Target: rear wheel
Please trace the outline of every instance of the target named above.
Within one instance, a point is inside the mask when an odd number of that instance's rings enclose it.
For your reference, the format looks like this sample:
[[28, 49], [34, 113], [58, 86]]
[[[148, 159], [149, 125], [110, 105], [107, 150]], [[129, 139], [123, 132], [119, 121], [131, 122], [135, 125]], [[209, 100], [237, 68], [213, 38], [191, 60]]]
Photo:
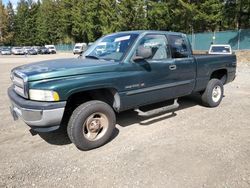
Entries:
[[205, 106], [212, 107], [217, 107], [220, 103], [223, 97], [224, 90], [223, 85], [221, 81], [217, 79], [211, 79], [208, 83], [206, 89], [202, 95], [202, 101]]
[[75, 109], [71, 116], [67, 129], [68, 134], [70, 139], [76, 146], [78, 148], [82, 150], [88, 150], [99, 147], [105, 144], [110, 138], [115, 128], [116, 120], [115, 114], [112, 108], [107, 104], [101, 101], [91, 101], [84, 103]]

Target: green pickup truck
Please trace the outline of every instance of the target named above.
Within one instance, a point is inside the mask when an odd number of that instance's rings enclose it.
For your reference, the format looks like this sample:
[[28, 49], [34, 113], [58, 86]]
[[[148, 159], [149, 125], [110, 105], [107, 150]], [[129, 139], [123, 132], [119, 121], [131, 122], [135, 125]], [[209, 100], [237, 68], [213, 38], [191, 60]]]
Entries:
[[[53, 131], [66, 124], [69, 138], [79, 149], [84, 150], [92, 149], [103, 145], [110, 139], [116, 123], [116, 113], [130, 109], [135, 109], [141, 116], [149, 116], [164, 111], [169, 111], [179, 107], [177, 98], [199, 92], [204, 105], [210, 107], [215, 107], [219, 105], [223, 97], [223, 85], [234, 80], [236, 71], [236, 55], [193, 55], [191, 46], [186, 35], [181, 33], [158, 31], [129, 31], [110, 34], [99, 39], [86, 51], [78, 58], [52, 60], [19, 66], [11, 71], [12, 86], [7, 90], [11, 103], [11, 112], [14, 119], [20, 118], [36, 132], [46, 132]], [[169, 100], [173, 100], [173, 104], [148, 111], [142, 110], [143, 106]]]

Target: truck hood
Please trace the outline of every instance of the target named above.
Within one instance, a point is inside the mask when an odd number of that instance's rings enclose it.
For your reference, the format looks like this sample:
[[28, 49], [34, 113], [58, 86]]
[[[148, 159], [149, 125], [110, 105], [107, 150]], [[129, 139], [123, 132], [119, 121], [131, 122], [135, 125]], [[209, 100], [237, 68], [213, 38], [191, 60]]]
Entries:
[[68, 59], [64, 59], [50, 60], [24, 65], [15, 68], [11, 71], [16, 71], [20, 72], [24, 74], [28, 77], [28, 81], [32, 81], [46, 79], [61, 77], [72, 76], [78, 75], [87, 74], [110, 72], [113, 70], [111, 67], [116, 67], [115, 65], [119, 64], [119, 63], [111, 61], [101, 60], [87, 59], [83, 59], [69, 58]]

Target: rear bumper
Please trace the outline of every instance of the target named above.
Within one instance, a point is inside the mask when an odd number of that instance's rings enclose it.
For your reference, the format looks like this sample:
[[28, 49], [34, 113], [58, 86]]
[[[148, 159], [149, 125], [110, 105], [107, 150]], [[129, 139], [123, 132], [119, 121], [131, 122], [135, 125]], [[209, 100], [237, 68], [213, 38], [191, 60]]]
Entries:
[[10, 109], [13, 117], [15, 119], [21, 118], [23, 121], [33, 129], [40, 132], [46, 132], [56, 130], [60, 126], [63, 116], [66, 103], [65, 101], [61, 102], [40, 102], [28, 100], [21, 97], [15, 93], [12, 87], [11, 86], [8, 90], [8, 95], [10, 99], [11, 103]]

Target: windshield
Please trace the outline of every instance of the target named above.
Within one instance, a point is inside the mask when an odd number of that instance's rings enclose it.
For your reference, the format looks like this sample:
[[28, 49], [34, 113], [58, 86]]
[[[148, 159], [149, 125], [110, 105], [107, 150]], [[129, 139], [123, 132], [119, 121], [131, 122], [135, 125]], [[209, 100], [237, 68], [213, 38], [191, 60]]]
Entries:
[[133, 43], [138, 36], [138, 34], [119, 33], [105, 36], [94, 43], [83, 55], [87, 58], [103, 59], [108, 60], [120, 61], [124, 56], [127, 52], [129, 48]]
[[75, 49], [80, 49], [82, 47], [80, 46], [75, 46]]
[[211, 52], [218, 52], [229, 53], [230, 52], [230, 48], [227, 46], [213, 46], [211, 50]]

